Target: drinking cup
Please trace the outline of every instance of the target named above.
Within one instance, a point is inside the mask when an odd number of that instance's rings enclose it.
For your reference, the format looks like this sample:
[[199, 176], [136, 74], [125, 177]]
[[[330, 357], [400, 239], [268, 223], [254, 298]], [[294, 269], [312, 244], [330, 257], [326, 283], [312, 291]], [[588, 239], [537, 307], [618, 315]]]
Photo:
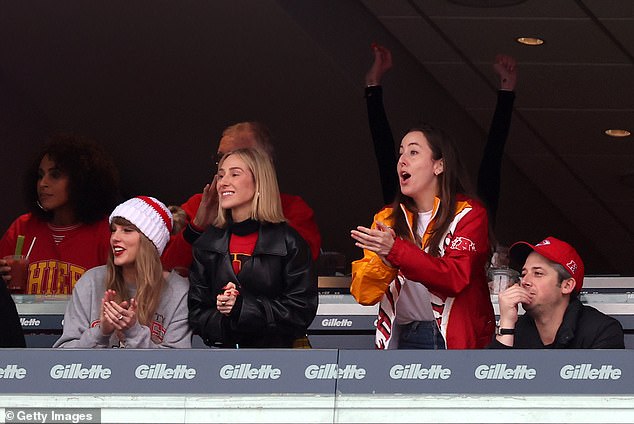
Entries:
[[28, 277], [28, 267], [29, 263], [27, 258], [23, 255], [10, 255], [3, 258], [11, 269], [10, 268], [9, 274], [12, 278], [8, 282], [8, 288], [11, 293], [16, 294], [25, 294], [26, 292]]
[[498, 294], [502, 292], [512, 285], [519, 282], [519, 273], [511, 268], [502, 267], [504, 268], [493, 268], [489, 270], [489, 276], [492, 282], [491, 290], [492, 294]]

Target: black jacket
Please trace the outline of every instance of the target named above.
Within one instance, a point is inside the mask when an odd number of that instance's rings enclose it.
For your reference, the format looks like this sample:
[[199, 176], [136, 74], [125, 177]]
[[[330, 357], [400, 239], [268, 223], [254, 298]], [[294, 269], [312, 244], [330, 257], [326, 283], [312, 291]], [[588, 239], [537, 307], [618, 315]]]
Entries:
[[[195, 333], [201, 336], [206, 345], [231, 348], [291, 347], [294, 339], [303, 336], [316, 314], [318, 302], [317, 279], [308, 245], [297, 232], [285, 223], [275, 224], [264, 224], [259, 225], [258, 237], [252, 256], [243, 262], [239, 277], [235, 275], [229, 253], [230, 229], [210, 228], [193, 244], [193, 263], [189, 273], [190, 287], [188, 299], [190, 325]], [[222, 314], [216, 309], [216, 296], [224, 291], [223, 286], [232, 281], [238, 286], [240, 295], [229, 317]]]
[[2, 323], [2, 327], [0, 330], [0, 347], [5, 348], [14, 348], [12, 347], [22, 348], [26, 347], [25, 340], [17, 311], [16, 306], [8, 290], [4, 281], [0, 280], [0, 322]]
[[[615, 319], [600, 312], [592, 307], [582, 304], [577, 297], [571, 300], [565, 312], [563, 320], [553, 343], [549, 345], [544, 345], [541, 340], [534, 321], [528, 314], [521, 315], [517, 322], [513, 348], [528, 349], [539, 349], [543, 348], [558, 349], [624, 349], [624, 334], [621, 324]], [[509, 348], [494, 339], [488, 348]]]

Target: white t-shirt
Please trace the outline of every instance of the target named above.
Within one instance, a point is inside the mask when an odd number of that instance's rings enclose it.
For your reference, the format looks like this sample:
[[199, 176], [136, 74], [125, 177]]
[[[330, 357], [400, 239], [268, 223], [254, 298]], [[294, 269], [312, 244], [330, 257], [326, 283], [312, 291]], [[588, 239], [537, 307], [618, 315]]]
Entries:
[[[401, 325], [408, 324], [414, 321], [433, 321], [435, 318], [431, 303], [430, 293], [423, 284], [401, 277], [403, 282], [400, 294], [397, 301], [395, 322]], [[432, 214], [431, 210], [427, 212], [422, 212], [418, 214], [418, 224], [416, 230], [419, 236], [422, 238], [431, 220]]]

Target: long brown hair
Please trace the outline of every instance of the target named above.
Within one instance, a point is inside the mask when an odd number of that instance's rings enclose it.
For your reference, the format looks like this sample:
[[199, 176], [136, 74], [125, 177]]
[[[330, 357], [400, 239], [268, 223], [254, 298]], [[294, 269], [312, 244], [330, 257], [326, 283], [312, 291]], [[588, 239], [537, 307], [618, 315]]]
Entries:
[[[425, 137], [432, 152], [433, 160], [443, 159], [443, 172], [438, 175], [438, 191], [437, 196], [440, 200], [440, 205], [435, 217], [431, 223], [430, 235], [424, 246], [416, 231], [418, 218], [416, 204], [412, 198], [405, 195], [399, 190], [392, 206], [391, 218], [396, 235], [409, 240], [424, 248], [429, 248], [428, 252], [433, 256], [439, 256], [440, 252], [439, 247], [443, 237], [454, 217], [456, 206], [456, 195], [459, 193], [471, 195], [471, 186], [464, 167], [459, 157], [453, 140], [443, 131], [427, 124], [409, 129], [406, 134], [413, 132], [421, 132]], [[414, 214], [413, 231], [409, 228], [405, 214], [401, 209], [401, 203], [408, 210]], [[412, 231], [415, 239], [412, 239]]]
[[[140, 235], [140, 243], [138, 252], [135, 260], [137, 289], [135, 297], [138, 305], [137, 313], [138, 317], [138, 322], [146, 326], [150, 325], [153, 315], [159, 304], [166, 281], [163, 276], [163, 269], [157, 249], [153, 243], [134, 225], [129, 221], [120, 217], [115, 217], [111, 224], [133, 227]], [[129, 300], [130, 295], [123, 278], [122, 268], [114, 264], [113, 255], [111, 250], [107, 262], [106, 289], [116, 290], [118, 301]]]

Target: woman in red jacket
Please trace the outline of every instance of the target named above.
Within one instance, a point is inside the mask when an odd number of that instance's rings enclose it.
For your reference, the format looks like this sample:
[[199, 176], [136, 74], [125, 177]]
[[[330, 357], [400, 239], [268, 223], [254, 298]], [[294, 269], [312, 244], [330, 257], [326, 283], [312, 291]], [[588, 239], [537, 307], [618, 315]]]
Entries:
[[359, 303], [366, 305], [380, 303], [376, 337], [376, 348], [462, 349], [467, 348], [483, 348], [491, 341], [495, 323], [485, 271], [489, 254], [488, 225], [486, 210], [481, 203], [466, 195], [467, 179], [454, 145], [446, 135], [431, 126], [422, 126], [408, 131], [400, 145], [397, 167], [400, 189], [393, 205], [385, 208], [377, 213], [371, 228], [360, 226], [350, 233], [357, 246], [364, 249], [364, 257], [352, 264], [352, 293]]

